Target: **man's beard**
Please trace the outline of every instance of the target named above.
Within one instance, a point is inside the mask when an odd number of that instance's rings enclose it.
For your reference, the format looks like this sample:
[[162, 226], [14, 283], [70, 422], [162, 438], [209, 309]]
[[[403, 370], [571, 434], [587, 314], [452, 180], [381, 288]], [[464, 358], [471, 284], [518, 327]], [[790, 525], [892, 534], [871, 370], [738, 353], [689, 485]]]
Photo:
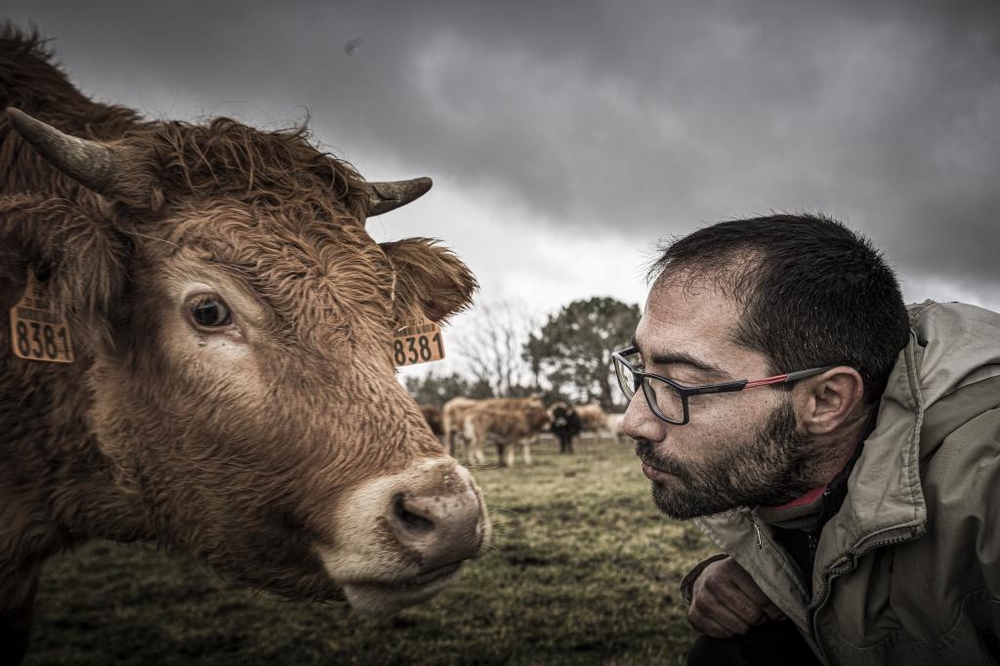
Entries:
[[709, 455], [699, 463], [685, 465], [675, 459], [657, 455], [654, 444], [644, 440], [637, 441], [636, 452], [640, 459], [652, 467], [675, 477], [670, 484], [652, 481], [652, 497], [657, 506], [664, 514], [677, 519], [686, 519], [713, 514], [743, 506], [777, 506], [793, 500], [812, 488], [809, 477], [816, 461], [823, 458], [822, 452], [811, 450], [809, 439], [797, 435], [794, 414], [790, 402], [786, 400], [771, 413], [766, 423], [757, 430], [754, 437], [744, 442], [706, 442], [704, 450]]

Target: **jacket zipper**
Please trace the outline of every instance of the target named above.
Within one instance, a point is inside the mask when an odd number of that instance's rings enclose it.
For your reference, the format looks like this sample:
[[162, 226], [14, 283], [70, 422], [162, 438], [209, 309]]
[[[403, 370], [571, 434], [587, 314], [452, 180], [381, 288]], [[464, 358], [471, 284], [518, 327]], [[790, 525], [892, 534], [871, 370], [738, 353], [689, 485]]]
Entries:
[[756, 513], [751, 510], [749, 514], [755, 534], [756, 538], [756, 542], [758, 550], [763, 550], [763, 544], [761, 532], [759, 524], [757, 518]]
[[829, 499], [832, 493], [829, 484], [823, 493], [820, 508], [820, 513], [817, 528], [806, 530], [809, 553], [811, 563], [815, 563], [815, 557], [818, 547], [819, 534], [820, 534], [824, 525], [836, 514], [839, 509], [839, 502], [837, 509], [831, 509], [830, 503]]
[[815, 624], [815, 618], [820, 606], [824, 604], [827, 599], [830, 587], [829, 583], [835, 578], [850, 572], [856, 567], [857, 559], [873, 549], [896, 544], [911, 540], [913, 536], [900, 536], [892, 538], [871, 542], [861, 549], [848, 551], [850, 560], [839, 566], [834, 566], [827, 570], [820, 580], [819, 594], [814, 594], [814, 600], [807, 608], [807, 620], [810, 633], [813, 637], [816, 645], [820, 651], [824, 661], [830, 663], [829, 657], [826, 655], [824, 647], [819, 639]]

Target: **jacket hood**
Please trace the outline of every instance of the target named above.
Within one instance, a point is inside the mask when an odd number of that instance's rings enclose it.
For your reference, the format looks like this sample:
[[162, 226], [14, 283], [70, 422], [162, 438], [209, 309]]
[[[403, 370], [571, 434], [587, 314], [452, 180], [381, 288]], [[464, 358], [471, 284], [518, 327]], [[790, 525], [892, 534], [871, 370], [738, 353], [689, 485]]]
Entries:
[[920, 444], [920, 459], [933, 453], [949, 433], [990, 408], [1000, 407], [1000, 314], [973, 306], [954, 303], [939, 304], [928, 301], [911, 309], [912, 326], [917, 347], [915, 357], [924, 412]]
[[[956, 303], [942, 304], [927, 301], [911, 308], [911, 326], [920, 352], [917, 357], [919, 385], [925, 410], [931, 409], [933, 405], [953, 392], [992, 377], [1000, 376], [1000, 314], [979, 307]], [[974, 410], [978, 405], [969, 405]]]

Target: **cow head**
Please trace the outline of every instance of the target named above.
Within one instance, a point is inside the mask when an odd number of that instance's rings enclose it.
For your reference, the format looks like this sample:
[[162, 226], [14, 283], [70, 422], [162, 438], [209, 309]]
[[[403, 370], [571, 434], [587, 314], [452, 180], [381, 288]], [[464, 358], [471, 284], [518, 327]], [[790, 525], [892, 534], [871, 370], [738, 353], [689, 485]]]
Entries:
[[[89, 395], [85, 417], [91, 437], [113, 470], [116, 483], [141, 509], [131, 531], [190, 551], [236, 579], [294, 596], [329, 598], [345, 593], [355, 607], [373, 614], [390, 613], [437, 593], [466, 559], [478, 556], [488, 539], [490, 528], [482, 497], [467, 471], [443, 454], [416, 405], [397, 382], [390, 348], [394, 330], [426, 318], [437, 322], [469, 304], [476, 283], [471, 273], [451, 252], [422, 237], [377, 245], [364, 230], [364, 219], [406, 202], [430, 188], [429, 178], [398, 184], [365, 183], [350, 166], [313, 149], [302, 132], [261, 132], [223, 118], [203, 127], [181, 123], [150, 123], [133, 128], [114, 142], [81, 141], [17, 111], [7, 110], [12, 124], [52, 168], [84, 187], [70, 204], [65, 198], [37, 203], [34, 212], [52, 214], [33, 221], [51, 242], [39, 242], [30, 260], [50, 266], [52, 286], [72, 325]], [[112, 536], [121, 532], [111, 515], [96, 531]]]

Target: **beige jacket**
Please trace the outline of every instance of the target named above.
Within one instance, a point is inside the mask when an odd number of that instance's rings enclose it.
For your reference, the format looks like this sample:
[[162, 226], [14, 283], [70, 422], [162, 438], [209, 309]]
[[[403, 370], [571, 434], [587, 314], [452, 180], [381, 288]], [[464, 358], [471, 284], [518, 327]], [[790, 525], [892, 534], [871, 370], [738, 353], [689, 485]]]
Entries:
[[702, 530], [751, 574], [759, 586], [788, 615], [825, 664], [967, 665], [1000, 663], [1000, 314], [967, 305], [926, 302], [911, 308], [911, 340], [899, 357], [881, 402], [876, 426], [850, 476], [847, 495], [839, 512], [824, 527], [818, 545], [813, 573], [813, 595], [810, 599], [793, 563], [748, 508], [695, 520]]

